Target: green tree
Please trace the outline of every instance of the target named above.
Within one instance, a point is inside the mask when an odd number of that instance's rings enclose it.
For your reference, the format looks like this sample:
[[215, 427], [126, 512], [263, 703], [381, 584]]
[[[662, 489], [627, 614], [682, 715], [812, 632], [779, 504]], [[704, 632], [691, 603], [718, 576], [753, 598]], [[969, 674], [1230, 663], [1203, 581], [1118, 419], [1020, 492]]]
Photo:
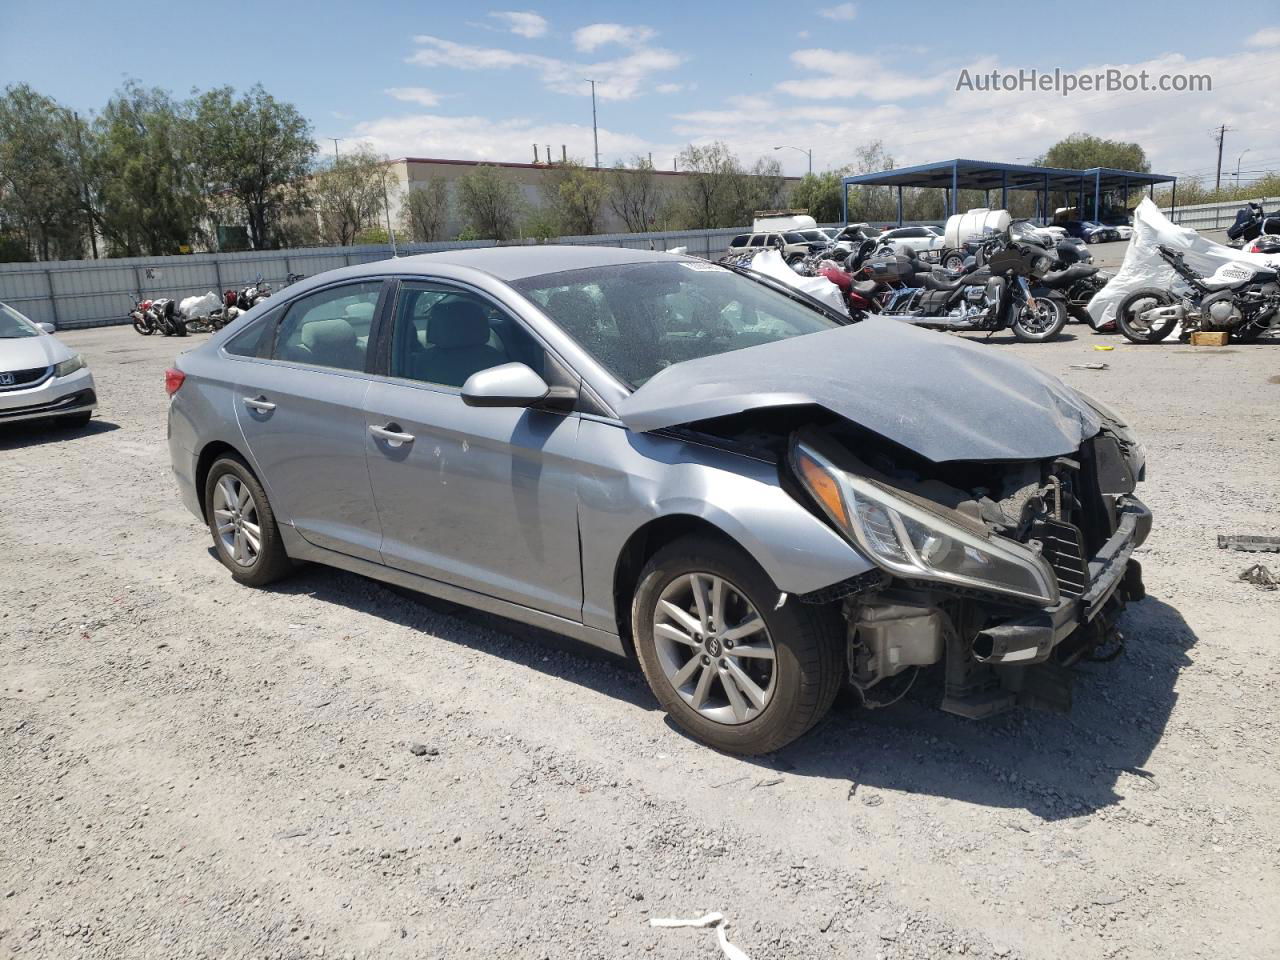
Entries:
[[691, 229], [709, 229], [727, 225], [732, 226], [741, 224], [726, 224], [727, 213], [734, 205], [737, 179], [742, 176], [742, 169], [736, 157], [725, 143], [718, 141], [708, 145], [699, 146], [691, 144], [683, 150], [679, 157], [679, 169], [686, 174], [681, 178], [685, 225]]
[[389, 174], [387, 158], [362, 145], [328, 163], [311, 179], [310, 194], [320, 225], [320, 236], [325, 242], [338, 245], [351, 245], [364, 229], [379, 226], [379, 219], [385, 209]]
[[661, 203], [657, 177], [651, 160], [647, 157], [635, 156], [627, 167], [620, 160], [608, 175], [608, 202], [610, 207], [631, 232], [643, 232], [653, 229], [659, 215]]
[[419, 186], [409, 186], [402, 211], [403, 228], [413, 242], [431, 242], [443, 239], [450, 209], [448, 182], [441, 177], [431, 177]]
[[297, 208], [302, 198], [299, 189], [309, 171], [316, 152], [312, 126], [293, 105], [275, 99], [257, 84], [237, 99], [231, 86], [207, 91], [196, 98], [192, 110], [192, 139], [197, 148], [197, 162], [207, 190], [229, 192], [240, 203], [254, 248], [269, 248], [277, 238], [273, 235], [281, 219]]
[[464, 234], [480, 239], [507, 240], [514, 236], [523, 204], [516, 184], [504, 178], [495, 167], [481, 164], [457, 181], [458, 201], [467, 224]]
[[130, 80], [108, 103], [96, 124], [98, 148], [94, 161], [94, 180], [99, 184], [103, 230], [116, 253], [127, 256], [142, 254], [164, 255], [176, 253], [195, 238], [204, 207], [203, 188], [197, 171], [184, 105], [175, 102], [164, 89], [143, 87]]
[[1035, 160], [1035, 165], [1071, 169], [1087, 169], [1095, 167], [1109, 167], [1115, 169], [1148, 172], [1151, 166], [1140, 144], [1105, 139], [1077, 131], [1051, 146], [1045, 154]]
[[558, 226], [558, 232], [564, 235], [588, 235], [597, 232], [601, 208], [608, 190], [607, 185], [598, 171], [586, 169], [579, 161], [569, 160], [552, 165], [544, 175], [540, 188], [544, 206]]
[[806, 209], [820, 223], [833, 223], [839, 221], [843, 214], [841, 202], [841, 188], [842, 174], [834, 171], [829, 171], [816, 174], [806, 174], [793, 190], [790, 201], [794, 207]]
[[25, 83], [7, 87], [0, 99], [0, 198], [9, 256], [17, 256], [17, 247], [43, 260], [59, 256], [79, 256], [86, 233], [82, 206], [77, 187], [85, 177], [73, 136], [72, 115], [50, 98], [38, 93]]

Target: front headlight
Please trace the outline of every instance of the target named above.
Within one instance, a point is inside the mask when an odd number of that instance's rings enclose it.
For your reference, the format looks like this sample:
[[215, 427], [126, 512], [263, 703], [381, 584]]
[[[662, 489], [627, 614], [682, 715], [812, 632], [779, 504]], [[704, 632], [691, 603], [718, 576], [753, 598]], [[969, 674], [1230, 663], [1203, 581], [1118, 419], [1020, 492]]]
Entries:
[[1036, 276], [1042, 277], [1048, 273], [1052, 265], [1052, 261], [1046, 256], [1037, 256], [1033, 262], [1033, 270]]
[[77, 354], [72, 357], [57, 364], [55, 368], [55, 377], [62, 378], [70, 375], [80, 370], [85, 368], [86, 364], [82, 355]]
[[1045, 561], [1023, 546], [1007, 539], [982, 537], [930, 511], [899, 498], [870, 480], [839, 469], [814, 449], [802, 443], [792, 448], [792, 465], [806, 489], [833, 522], [878, 565], [904, 578], [930, 580], [1028, 599], [1049, 607], [1060, 600], [1056, 577]]

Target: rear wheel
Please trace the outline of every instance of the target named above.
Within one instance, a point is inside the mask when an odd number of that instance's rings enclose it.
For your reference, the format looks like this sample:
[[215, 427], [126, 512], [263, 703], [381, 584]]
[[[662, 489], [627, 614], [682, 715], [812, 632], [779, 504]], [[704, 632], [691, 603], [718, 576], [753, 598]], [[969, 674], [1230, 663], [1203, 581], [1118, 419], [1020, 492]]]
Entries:
[[251, 586], [264, 586], [291, 572], [292, 565], [284, 550], [274, 515], [261, 484], [241, 459], [228, 456], [214, 462], [206, 480], [204, 493], [205, 513], [218, 557], [238, 582]]
[[1140, 344], [1156, 343], [1165, 339], [1173, 330], [1177, 322], [1174, 318], [1152, 319], [1144, 316], [1150, 311], [1160, 307], [1173, 305], [1173, 297], [1168, 291], [1157, 288], [1144, 288], [1133, 292], [1120, 302], [1116, 310], [1116, 322], [1122, 334], [1132, 342]]
[[949, 271], [957, 272], [963, 269], [965, 260], [964, 254], [961, 251], [949, 250], [943, 253], [941, 259], [942, 266]]
[[1058, 297], [1046, 296], [1034, 297], [1034, 307], [1025, 302], [1018, 305], [1011, 324], [1015, 336], [1020, 340], [1026, 342], [1045, 342], [1053, 339], [1062, 331], [1067, 319], [1066, 303]]
[[841, 618], [829, 607], [804, 604], [793, 597], [783, 597], [765, 572], [742, 550], [705, 535], [690, 535], [662, 548], [643, 569], [633, 603], [632, 624], [636, 650], [648, 683], [669, 717], [693, 736], [718, 749], [736, 754], [757, 754], [775, 751], [805, 733], [828, 711], [843, 678], [843, 635]]

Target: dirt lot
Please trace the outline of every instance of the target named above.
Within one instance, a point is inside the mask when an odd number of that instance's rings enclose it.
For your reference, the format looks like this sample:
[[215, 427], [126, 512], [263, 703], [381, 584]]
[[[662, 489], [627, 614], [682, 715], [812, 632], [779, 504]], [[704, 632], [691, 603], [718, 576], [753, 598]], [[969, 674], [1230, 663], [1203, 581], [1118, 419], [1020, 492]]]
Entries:
[[[923, 691], [891, 709], [864, 713], [845, 700], [816, 732], [778, 755], [754, 762], [714, 754], [666, 724], [637, 671], [517, 625], [400, 594], [358, 577], [313, 567], [269, 592], [237, 587], [210, 554], [208, 533], [179, 504], [168, 469], [162, 372], [179, 343], [115, 328], [64, 335], [90, 359], [103, 401], [99, 417], [84, 431], [9, 428], [0, 441], [0, 957], [719, 957], [712, 932], [650, 929], [648, 919], [723, 911], [750, 958], [954, 956], [1052, 958], [1276, 957], [1280, 944], [1280, 598], [1236, 579], [1255, 558], [1215, 547], [1216, 532], [1280, 533], [1280, 346], [1138, 348], [1070, 325], [1068, 341], [1030, 347], [995, 338], [989, 348], [1024, 357], [1127, 412], [1148, 445], [1150, 478], [1143, 493], [1158, 522], [1141, 556], [1151, 596], [1125, 614], [1126, 653], [1116, 662], [1082, 668], [1071, 717], [1022, 712], [979, 724], [937, 713]], [[1106, 372], [1069, 369], [1103, 360]]]

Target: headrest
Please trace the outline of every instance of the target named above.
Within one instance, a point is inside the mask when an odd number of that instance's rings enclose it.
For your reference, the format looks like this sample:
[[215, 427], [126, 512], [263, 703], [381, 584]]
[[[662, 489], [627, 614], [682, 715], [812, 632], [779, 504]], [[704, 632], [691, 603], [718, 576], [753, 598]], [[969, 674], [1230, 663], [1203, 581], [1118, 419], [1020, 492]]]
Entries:
[[548, 311], [558, 324], [569, 329], [571, 333], [584, 334], [599, 328], [598, 308], [589, 295], [580, 289], [559, 290], [548, 299]]
[[352, 303], [347, 305], [344, 310], [344, 317], [349, 320], [366, 321], [371, 321], [373, 317], [375, 306], [372, 302], [365, 301]]
[[331, 350], [356, 345], [357, 337], [354, 328], [343, 318], [332, 318], [323, 320], [312, 321], [304, 324], [301, 333], [302, 344], [313, 350], [318, 348]]
[[427, 337], [429, 344], [447, 349], [454, 348], [480, 346], [488, 343], [490, 334], [486, 312], [475, 301], [464, 299], [449, 299], [436, 304], [429, 315]]

